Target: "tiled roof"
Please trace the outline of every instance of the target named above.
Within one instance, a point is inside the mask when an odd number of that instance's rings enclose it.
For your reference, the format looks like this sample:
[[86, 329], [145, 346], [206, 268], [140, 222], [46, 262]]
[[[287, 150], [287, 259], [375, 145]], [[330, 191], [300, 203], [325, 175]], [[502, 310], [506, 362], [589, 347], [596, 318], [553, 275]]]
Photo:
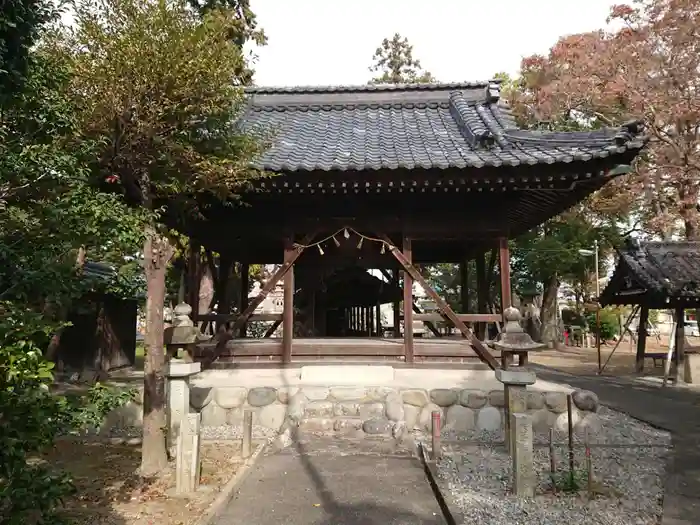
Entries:
[[629, 242], [625, 248], [619, 251], [619, 260], [613, 276], [601, 296], [601, 304], [638, 304], [640, 297], [662, 308], [667, 299], [687, 301], [692, 304], [700, 301], [700, 242], [657, 242], [641, 243]]
[[619, 128], [570, 133], [519, 130], [507, 107], [501, 102], [498, 82], [338, 87], [247, 88], [248, 104], [240, 123], [245, 130], [265, 133], [272, 144], [259, 161], [259, 167], [271, 171], [340, 171], [430, 168], [457, 168], [567, 163], [608, 157], [642, 148], [644, 142], [637, 122]]

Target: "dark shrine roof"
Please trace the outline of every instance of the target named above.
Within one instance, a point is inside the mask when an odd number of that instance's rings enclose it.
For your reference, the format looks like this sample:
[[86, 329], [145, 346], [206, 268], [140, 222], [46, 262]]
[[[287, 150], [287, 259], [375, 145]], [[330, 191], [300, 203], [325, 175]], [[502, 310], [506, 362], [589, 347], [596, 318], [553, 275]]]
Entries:
[[519, 129], [505, 104], [500, 101], [500, 90], [498, 82], [472, 82], [474, 83], [345, 86], [337, 87], [247, 88], [248, 104], [241, 123], [244, 130], [271, 133], [271, 146], [259, 161], [259, 167], [271, 171], [350, 171], [392, 169], [472, 168], [565, 163], [604, 158], [641, 149], [645, 143], [636, 122], [619, 128], [603, 129], [590, 132], [545, 132]]
[[700, 305], [700, 242], [658, 242], [640, 243], [630, 240], [625, 247], [618, 251], [619, 259], [612, 278], [601, 294], [601, 305], [618, 304], [645, 304], [651, 308], [661, 309], [682, 306], [692, 307]]

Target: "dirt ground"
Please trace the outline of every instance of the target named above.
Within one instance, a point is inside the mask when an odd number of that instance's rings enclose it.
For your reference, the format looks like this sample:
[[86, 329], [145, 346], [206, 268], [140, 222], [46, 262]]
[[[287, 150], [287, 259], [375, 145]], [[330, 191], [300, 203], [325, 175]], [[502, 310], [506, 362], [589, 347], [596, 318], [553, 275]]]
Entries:
[[[560, 350], [549, 350], [530, 353], [530, 362], [548, 366], [577, 375], [588, 375], [597, 373], [598, 369], [597, 348], [565, 347]], [[608, 362], [604, 369], [603, 374], [613, 376], [621, 376], [640, 375], [635, 373], [635, 362], [636, 346], [630, 343], [629, 339], [624, 339], [613, 353], [614, 344], [609, 343], [601, 347], [602, 364]], [[649, 338], [647, 342], [646, 353], [661, 353], [666, 354], [668, 350], [668, 339], [665, 335], [658, 338]], [[663, 365], [659, 359], [654, 367], [654, 361], [650, 358], [645, 358], [643, 375], [653, 377], [663, 377]], [[700, 338], [688, 338], [688, 343], [694, 347], [700, 347]]]
[[54, 466], [70, 473], [77, 489], [76, 494], [65, 501], [65, 514], [78, 525], [194, 525], [222, 488], [231, 479], [244, 462], [240, 457], [240, 444], [236, 442], [203, 443], [202, 448], [202, 462], [201, 487], [192, 497], [171, 496], [175, 483], [174, 463], [158, 480], [145, 480], [138, 475], [141, 452], [140, 446], [119, 445], [92, 441], [59, 441], [53, 449], [44, 455], [43, 459]]

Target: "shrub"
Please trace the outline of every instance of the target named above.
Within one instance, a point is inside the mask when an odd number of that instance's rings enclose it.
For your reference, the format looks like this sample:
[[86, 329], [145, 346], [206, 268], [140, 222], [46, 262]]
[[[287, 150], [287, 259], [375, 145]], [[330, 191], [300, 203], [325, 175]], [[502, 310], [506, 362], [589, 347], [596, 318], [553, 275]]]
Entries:
[[[619, 319], [617, 309], [602, 308], [600, 311], [600, 328], [602, 340], [609, 340], [619, 334]], [[596, 319], [595, 312], [587, 314], [587, 321], [590, 330], [595, 333], [596, 329]]]
[[46, 347], [49, 337], [58, 327], [45, 321], [43, 315], [3, 302], [0, 306], [0, 525], [22, 525], [36, 523], [55, 525], [65, 523], [58, 513], [62, 500], [75, 490], [70, 479], [65, 473], [55, 472], [49, 466], [30, 461], [32, 457], [51, 446], [58, 435], [79, 431], [86, 426], [98, 426], [106, 413], [129, 399], [131, 393], [114, 392], [100, 385], [93, 388], [86, 396], [68, 401], [65, 397], [52, 394], [49, 389], [53, 379], [53, 363], [44, 360], [41, 349]]

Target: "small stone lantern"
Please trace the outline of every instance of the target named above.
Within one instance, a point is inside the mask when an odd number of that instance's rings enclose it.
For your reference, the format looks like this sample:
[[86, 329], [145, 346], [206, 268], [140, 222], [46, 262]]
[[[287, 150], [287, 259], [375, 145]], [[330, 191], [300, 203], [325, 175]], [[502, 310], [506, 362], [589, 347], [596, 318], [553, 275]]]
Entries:
[[[501, 352], [502, 368], [495, 371], [496, 378], [504, 385], [505, 410], [504, 408], [504, 443], [513, 460], [513, 490], [518, 496], [533, 497], [536, 483], [533, 459], [533, 444], [532, 423], [527, 413], [527, 386], [536, 383], [535, 373], [527, 368], [529, 352], [544, 349], [546, 345], [534, 342], [520, 325], [521, 315], [517, 309], [510, 307], [505, 310], [504, 315], [506, 323], [503, 331], [492, 345]], [[518, 356], [518, 366], [513, 365], [513, 356]]]
[[[190, 378], [201, 371], [201, 363], [195, 363], [171, 357], [166, 367], [167, 389], [168, 448], [174, 445], [178, 430], [182, 422], [188, 416], [190, 403]], [[179, 303], [174, 310], [173, 325], [165, 329], [164, 336], [169, 356], [175, 356], [180, 348], [185, 348], [197, 342], [198, 331], [190, 317], [192, 309], [187, 303]]]
[[168, 357], [171, 358], [176, 357], [179, 349], [186, 349], [197, 342], [199, 331], [195, 326], [190, 316], [192, 312], [192, 307], [186, 303], [180, 303], [174, 309], [172, 326], [166, 328], [164, 332], [164, 338], [167, 349]]

